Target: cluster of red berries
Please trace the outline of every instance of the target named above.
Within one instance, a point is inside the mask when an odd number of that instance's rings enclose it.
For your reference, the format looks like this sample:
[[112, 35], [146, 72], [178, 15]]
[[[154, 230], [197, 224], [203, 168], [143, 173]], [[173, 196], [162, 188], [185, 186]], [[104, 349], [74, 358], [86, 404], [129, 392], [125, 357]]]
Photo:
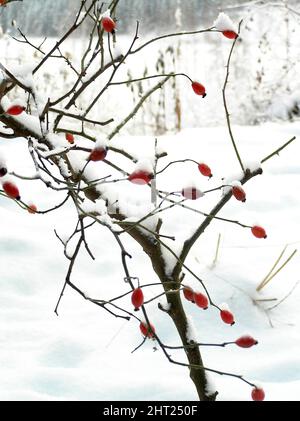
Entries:
[[[142, 185], [148, 184], [153, 178], [153, 173], [146, 170], [136, 170], [129, 175], [128, 180], [135, 184]], [[194, 187], [189, 187], [182, 189], [181, 194], [186, 198], [191, 200], [195, 200], [203, 196], [202, 192], [198, 189]], [[212, 177], [212, 172], [208, 165], [204, 163], [199, 163], [198, 168], [201, 174], [210, 178]]]
[[[21, 198], [19, 190], [16, 184], [9, 180], [5, 180], [3, 181], [2, 182], [2, 186], [3, 190], [9, 198], [17, 200], [20, 200]], [[0, 178], [5, 177], [8, 171], [7, 170], [6, 166], [3, 162], [0, 166]], [[28, 212], [32, 214], [37, 212], [37, 208], [35, 204], [31, 203], [30, 202], [27, 206], [27, 208]]]
[[[2, 187], [7, 196], [12, 199], [19, 200], [21, 199], [20, 193], [18, 188], [17, 185], [10, 181], [5, 181], [3, 182], [2, 183]], [[37, 212], [37, 207], [34, 203], [29, 203], [27, 206], [27, 211], [32, 214], [38, 213]], [[1, 177], [3, 173], [3, 169], [0, 169], [0, 177]], [[6, 174], [7, 170], [5, 173]]]
[[[191, 287], [184, 287], [183, 292], [185, 298], [189, 301], [196, 304], [199, 308], [207, 309], [208, 305], [208, 300], [205, 295], [198, 292], [194, 292]], [[242, 348], [249, 348], [259, 343], [252, 336], [248, 335], [244, 335], [235, 340], [234, 343], [238, 346]], [[233, 314], [229, 310], [221, 309], [220, 312], [220, 316], [223, 322], [227, 324], [233, 325], [235, 323]], [[252, 391], [251, 397], [255, 401], [260, 401], [264, 400], [265, 394], [262, 388], [255, 387]]]
[[[207, 95], [205, 86], [199, 82], [195, 81], [192, 81], [192, 85], [191, 83], [192, 88], [196, 95], [202, 96], [203, 98]], [[226, 30], [222, 31], [222, 33], [226, 38], [231, 39], [235, 39], [239, 36], [238, 35], [235, 31], [231, 30]]]
[[[188, 287], [184, 287], [183, 290], [183, 294], [186, 299], [187, 300], [191, 302], [196, 304], [199, 307], [205, 310], [208, 308], [208, 304], [209, 304], [207, 296], [199, 292], [194, 292], [192, 288]], [[228, 310], [222, 309], [220, 311], [220, 316], [224, 323], [232, 325], [235, 323], [233, 314]]]
[[199, 292], [194, 292], [192, 288], [188, 287], [184, 287], [183, 290], [184, 297], [189, 301], [196, 304], [199, 307], [205, 310], [207, 309], [209, 304], [208, 299], [205, 295]]
[[[153, 173], [150, 172], [146, 170], [135, 170], [128, 176], [128, 180], [135, 184], [140, 185], [144, 185], [149, 183], [153, 178]], [[102, 146], [95, 146], [91, 151], [87, 159], [89, 161], [97, 162], [98, 161], [103, 161], [106, 157], [108, 150], [106, 147]], [[71, 144], [74, 144], [75, 139], [74, 138], [73, 134], [69, 133], [66, 133], [65, 138], [66, 136], [66, 140]]]
[[[189, 186], [182, 189], [181, 192], [182, 196], [189, 200], [196, 200], [204, 195], [199, 189], [193, 186]], [[203, 163], [199, 163], [198, 165], [198, 169], [200, 173], [204, 176], [211, 178], [212, 177], [212, 173], [210, 168], [207, 164]]]
[[[134, 289], [132, 294], [131, 297], [131, 301], [134, 307], [134, 311], [138, 311], [143, 304], [144, 302], [144, 297], [142, 289], [139, 287], [135, 289]], [[150, 323], [149, 325], [145, 322], [141, 322], [140, 325], [140, 330], [143, 336], [147, 338], [154, 338], [155, 331], [155, 327]]]
[[[236, 200], [244, 202], [246, 201], [246, 193], [244, 189], [240, 186], [236, 185], [232, 187], [231, 190], [232, 195], [236, 198]], [[257, 238], [261, 239], [262, 238], [267, 238], [267, 235], [265, 230], [263, 227], [256, 225], [254, 225], [251, 229], [252, 234]]]

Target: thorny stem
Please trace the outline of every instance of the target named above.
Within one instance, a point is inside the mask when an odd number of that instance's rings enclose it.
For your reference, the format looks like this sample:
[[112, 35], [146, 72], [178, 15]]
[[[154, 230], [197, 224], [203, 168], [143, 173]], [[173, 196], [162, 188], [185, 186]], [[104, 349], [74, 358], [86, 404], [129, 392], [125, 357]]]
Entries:
[[[236, 37], [233, 42], [231, 48], [228, 59], [226, 67], [226, 75], [225, 80], [222, 91], [223, 101], [226, 117], [227, 125], [231, 141], [235, 151], [238, 160], [242, 170], [245, 174], [245, 169], [243, 164], [238, 150], [236, 144], [233, 134], [231, 126], [229, 111], [228, 109], [226, 97], [226, 89], [229, 77], [229, 72], [231, 59], [233, 51], [238, 39], [238, 37]], [[238, 35], [240, 32], [240, 27], [241, 29], [242, 20], [239, 24]]]
[[124, 120], [107, 136], [108, 140], [110, 140], [119, 133], [122, 128], [135, 116], [137, 112], [141, 107], [148, 97], [149, 97], [157, 90], [161, 88], [168, 81], [171, 76], [168, 76], [154, 86], [141, 98], [137, 104]]
[[116, 82], [112, 82], [111, 81], [110, 86], [116, 86], [124, 84], [128, 85], [129, 84], [140, 81], [152, 79], [154, 78], [171, 77], [183, 76], [187, 78], [192, 82], [192, 80], [187, 74], [183, 73], [170, 73], [168, 74], [159, 74], [148, 76], [143, 77], [135, 79], [131, 79], [124, 81]]
[[134, 37], [127, 52], [118, 63], [116, 66], [114, 60], [112, 60], [112, 64], [114, 67], [114, 69], [107, 83], [106, 84], [96, 96], [93, 100], [88, 106], [85, 111], [84, 116], [86, 116], [94, 106], [99, 99], [105, 91], [106, 91], [114, 77], [117, 71], [124, 62], [125, 60], [128, 56], [133, 47], [133, 46], [138, 38], [139, 24], [139, 22], [137, 22], [136, 27], [136, 29]]
[[273, 156], [278, 155], [280, 154], [278, 153], [282, 150], [296, 139], [296, 136], [293, 136], [292, 138], [285, 143], [284, 144], [269, 155], [262, 159], [261, 161], [262, 165], [264, 163], [273, 157]]
[[131, 52], [131, 54], [134, 54], [138, 52], [144, 48], [152, 43], [162, 39], [180, 36], [189, 35], [193, 35], [208, 32], [215, 32], [214, 28], [212, 27], [207, 29], [195, 31], [189, 31], [173, 33], [168, 34], [157, 37], [150, 40], [140, 46], [136, 49]]

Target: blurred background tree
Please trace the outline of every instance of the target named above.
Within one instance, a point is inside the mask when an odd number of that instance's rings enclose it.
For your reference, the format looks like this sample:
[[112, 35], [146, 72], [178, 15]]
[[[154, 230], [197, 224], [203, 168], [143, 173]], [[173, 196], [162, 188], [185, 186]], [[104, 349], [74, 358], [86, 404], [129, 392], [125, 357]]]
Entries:
[[[240, 38], [238, 52], [234, 58], [229, 89], [234, 100], [230, 108], [236, 124], [258, 124], [266, 121], [283, 120], [292, 121], [300, 117], [300, 82], [298, 77], [300, 65], [296, 58], [300, 55], [299, 37], [300, 21], [300, 13], [299, 0], [180, 0], [181, 14], [180, 30], [187, 31], [210, 27], [220, 11], [226, 11], [236, 23], [243, 18], [243, 30]], [[169, 88], [168, 97], [174, 99], [173, 103], [166, 103], [162, 97], [153, 96], [143, 107], [153, 108], [154, 112], [147, 110], [146, 115], [153, 115], [152, 121], [146, 122], [142, 119], [136, 121], [130, 132], [147, 134], [156, 123], [155, 133], [160, 134], [166, 131], [177, 131], [181, 128], [218, 125], [225, 123], [222, 118], [222, 105], [218, 95], [224, 76], [224, 69], [227, 51], [221, 37], [212, 37], [208, 34], [201, 38], [196, 36], [191, 39], [183, 37], [179, 40], [171, 39], [156, 45], [151, 53], [166, 72], [179, 71], [186, 72], [196, 79], [202, 79], [207, 86], [209, 95], [204, 104], [192, 105], [186, 95], [186, 85], [180, 81], [175, 83]], [[7, 57], [11, 37], [19, 37], [18, 27], [30, 37], [59, 37], [71, 22], [80, 0], [24, 0], [20, 2], [13, 2], [0, 10], [0, 31], [6, 38], [6, 47], [0, 51], [0, 57]], [[177, 0], [121, 0], [116, 18], [118, 22], [118, 35], [124, 38], [124, 46], [126, 42], [126, 35], [131, 36], [136, 20], [140, 21], [140, 36], [155, 36], [178, 30], [178, 24], [176, 20]], [[176, 107], [177, 121], [165, 124], [165, 115]], [[144, 57], [141, 71], [152, 72], [148, 58]], [[88, 25], [82, 27], [77, 36], [81, 37], [89, 33]], [[160, 116], [155, 115], [158, 103]], [[75, 49], [81, 48], [79, 43]], [[107, 4], [103, 2], [104, 10]], [[209, 59], [213, 54], [214, 60]]]

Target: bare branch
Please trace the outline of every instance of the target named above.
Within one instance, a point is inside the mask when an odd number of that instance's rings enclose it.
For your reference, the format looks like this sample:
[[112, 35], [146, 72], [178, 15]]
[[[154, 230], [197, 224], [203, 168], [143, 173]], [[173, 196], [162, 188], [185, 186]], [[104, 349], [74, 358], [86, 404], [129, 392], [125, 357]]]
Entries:
[[119, 133], [122, 128], [131, 120], [142, 106], [145, 101], [149, 97], [157, 90], [161, 88], [168, 81], [171, 76], [168, 76], [154, 86], [145, 94], [143, 96], [134, 108], [122, 122], [108, 135], [108, 139], [110, 140]]
[[[238, 160], [240, 165], [243, 172], [245, 172], [244, 166], [243, 164], [238, 150], [236, 144], [233, 134], [231, 126], [230, 117], [227, 104], [226, 95], [226, 89], [229, 77], [229, 72], [231, 59], [233, 51], [238, 39], [238, 37], [236, 37], [233, 42], [232, 45], [228, 58], [227, 64], [226, 67], [226, 75], [225, 80], [222, 91], [223, 101], [226, 117], [227, 125], [231, 141], [235, 151]], [[241, 29], [242, 20], [239, 24], [238, 35], [240, 32], [240, 27]]]

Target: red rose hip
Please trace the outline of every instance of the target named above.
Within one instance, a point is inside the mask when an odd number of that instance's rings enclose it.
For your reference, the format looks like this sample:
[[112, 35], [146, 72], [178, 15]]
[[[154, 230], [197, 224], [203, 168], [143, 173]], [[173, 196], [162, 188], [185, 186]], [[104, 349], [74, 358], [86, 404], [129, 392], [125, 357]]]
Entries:
[[104, 160], [107, 154], [107, 149], [102, 147], [97, 147], [93, 149], [90, 154], [88, 160], [91, 161], [95, 162]]
[[254, 388], [252, 391], [251, 396], [253, 401], [263, 401], [265, 397], [265, 393], [263, 389], [261, 388]]
[[198, 168], [200, 172], [203, 176], [212, 177], [212, 173], [210, 167], [204, 163], [200, 163], [198, 166]]
[[194, 291], [189, 287], [184, 287], [183, 290], [183, 294], [186, 300], [187, 300], [194, 303], [195, 302], [194, 299]]
[[140, 330], [143, 336], [150, 338], [153, 338], [154, 336], [155, 330], [154, 326], [150, 323], [150, 326], [146, 325], [148, 324], [144, 322], [141, 322], [140, 325]]
[[262, 238], [267, 238], [267, 237], [265, 229], [259, 226], [256, 225], [251, 228], [251, 230], [252, 234], [257, 238], [261, 239]]
[[206, 91], [205, 86], [198, 82], [193, 81], [191, 86], [196, 95], [202, 96], [204, 98], [206, 95]]
[[138, 311], [141, 306], [143, 305], [144, 301], [144, 297], [143, 292], [141, 288], [138, 288], [133, 291], [131, 298], [132, 303], [135, 309], [135, 311]]
[[129, 175], [128, 180], [135, 184], [139, 185], [143, 185], [147, 184], [152, 180], [153, 176], [152, 174], [146, 171], [142, 170], [138, 171], [135, 171], [131, 174]]
[[65, 136], [66, 140], [71, 144], [74, 144], [74, 138], [73, 134], [69, 133], [66, 133]]
[[201, 308], [205, 310], [208, 308], [208, 299], [204, 294], [200, 293], [195, 293], [194, 296], [194, 300], [196, 305]]
[[231, 39], [235, 39], [239, 36], [238, 35], [235, 31], [231, 30], [226, 30], [222, 31], [222, 33], [226, 38]]
[[228, 310], [221, 310], [220, 312], [220, 316], [224, 323], [232, 325], [235, 323], [233, 314]]
[[244, 335], [236, 340], [235, 343], [238, 346], [244, 348], [249, 348], [253, 346], [258, 344], [258, 341], [256, 340], [252, 337], [248, 335]]
[[115, 29], [116, 25], [116, 22], [115, 24], [114, 20], [107, 16], [104, 16], [101, 21], [101, 25], [104, 31], [109, 33], [113, 33]]
[[246, 194], [243, 188], [239, 186], [233, 186], [232, 189], [232, 195], [239, 201], [245, 202], [246, 200]]
[[20, 200], [20, 194], [18, 188], [14, 183], [8, 181], [3, 183], [3, 189], [7, 195], [9, 197], [13, 199]]
[[18, 105], [14, 105], [10, 107], [6, 110], [6, 114], [8, 114], [14, 116], [20, 115], [25, 109], [25, 107], [23, 106]]

